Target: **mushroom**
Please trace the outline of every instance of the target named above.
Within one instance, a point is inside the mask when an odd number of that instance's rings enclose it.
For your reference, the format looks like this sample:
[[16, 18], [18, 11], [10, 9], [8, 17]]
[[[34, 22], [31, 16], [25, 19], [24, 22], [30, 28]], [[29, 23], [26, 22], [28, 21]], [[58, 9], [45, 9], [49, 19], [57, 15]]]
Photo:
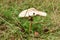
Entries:
[[34, 8], [28, 8], [30, 9], [23, 10], [19, 15], [19, 17], [28, 17], [30, 22], [29, 33], [31, 30], [33, 18], [33, 16], [39, 15], [40, 16], [47, 16], [47, 13], [40, 11], [39, 11]]

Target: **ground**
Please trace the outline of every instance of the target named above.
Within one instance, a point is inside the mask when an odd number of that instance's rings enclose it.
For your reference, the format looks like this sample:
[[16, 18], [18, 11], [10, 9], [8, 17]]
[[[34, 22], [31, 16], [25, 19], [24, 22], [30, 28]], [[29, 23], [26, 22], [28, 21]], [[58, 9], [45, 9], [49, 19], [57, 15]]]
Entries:
[[[59, 18], [60, 14], [60, 0], [0, 0], [0, 40], [60, 40], [60, 16]], [[35, 20], [33, 20], [32, 29], [32, 33], [29, 34], [32, 35], [32, 37], [30, 37], [28, 33], [29, 33], [29, 22], [28, 18], [19, 18], [18, 16], [21, 11], [29, 8], [33, 8], [32, 7], [36, 8], [37, 10], [46, 12], [47, 14], [47, 16], [45, 17], [37, 16], [32, 18]], [[38, 38], [34, 37], [34, 32], [37, 31], [39, 32], [39, 37]], [[47, 27], [48, 31], [46, 32], [45, 30]]]

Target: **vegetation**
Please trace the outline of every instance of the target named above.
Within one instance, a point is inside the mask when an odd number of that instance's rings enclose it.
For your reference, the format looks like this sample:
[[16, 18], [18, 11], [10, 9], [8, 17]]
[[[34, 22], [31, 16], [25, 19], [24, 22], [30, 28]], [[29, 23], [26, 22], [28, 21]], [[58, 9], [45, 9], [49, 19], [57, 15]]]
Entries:
[[[60, 0], [0, 0], [0, 40], [60, 40], [60, 16], [59, 18], [60, 14]], [[42, 16], [38, 17], [40, 16], [33, 17], [34, 21], [33, 19], [32, 32], [32, 34], [31, 32], [32, 37], [29, 37], [29, 33], [28, 35], [29, 31], [29, 23], [28, 18], [19, 18], [18, 16], [21, 11], [29, 8], [32, 8], [33, 7], [40, 11], [44, 11], [48, 14], [47, 17], [40, 17]], [[34, 36], [34, 32], [37, 31], [39, 32], [39, 38], [35, 38]], [[48, 30], [48, 32], [43, 31], [47, 28]]]

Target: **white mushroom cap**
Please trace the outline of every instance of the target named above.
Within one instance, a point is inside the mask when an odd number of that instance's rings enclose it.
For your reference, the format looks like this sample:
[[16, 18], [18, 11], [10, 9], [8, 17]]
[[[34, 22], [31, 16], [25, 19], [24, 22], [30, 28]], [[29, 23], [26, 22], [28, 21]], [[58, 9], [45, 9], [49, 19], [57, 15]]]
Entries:
[[[20, 13], [19, 16], [20, 17], [26, 17], [37, 15], [43, 16], [47, 16], [47, 13], [40, 11], [39, 11], [34, 8], [30, 8], [30, 9], [25, 10]], [[35, 15], [33, 15], [33, 14], [34, 14]]]

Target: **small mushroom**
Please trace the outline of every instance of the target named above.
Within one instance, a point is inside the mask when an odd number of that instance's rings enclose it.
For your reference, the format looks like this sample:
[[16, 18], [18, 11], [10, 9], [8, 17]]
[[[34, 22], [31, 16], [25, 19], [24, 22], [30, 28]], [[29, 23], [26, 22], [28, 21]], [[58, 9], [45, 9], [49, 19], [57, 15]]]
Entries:
[[17, 16], [22, 17], [28, 17], [30, 22], [29, 33], [31, 30], [33, 18], [33, 16], [39, 15], [40, 16], [47, 16], [47, 13], [40, 11], [39, 11], [34, 8], [31, 8], [24, 10]]

